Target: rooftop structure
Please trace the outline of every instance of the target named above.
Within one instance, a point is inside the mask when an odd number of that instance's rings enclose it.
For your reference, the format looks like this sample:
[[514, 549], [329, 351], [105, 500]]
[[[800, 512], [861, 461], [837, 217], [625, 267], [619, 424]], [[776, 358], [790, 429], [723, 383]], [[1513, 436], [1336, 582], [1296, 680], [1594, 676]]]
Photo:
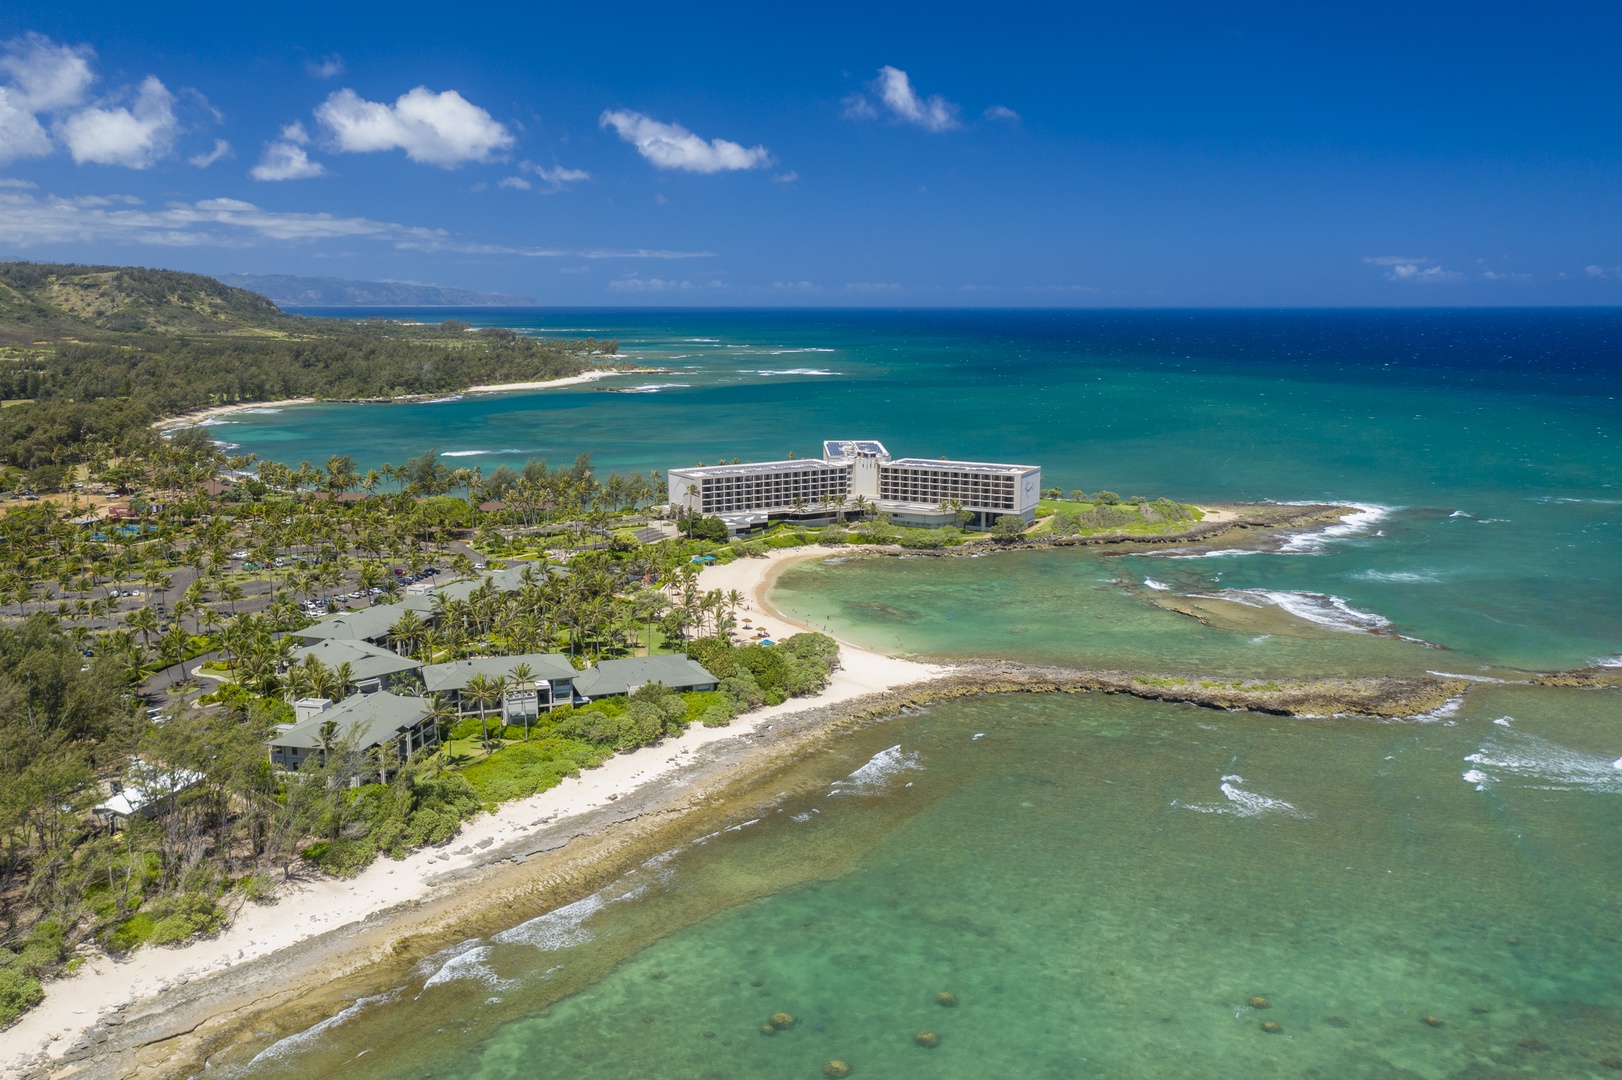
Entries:
[[287, 770], [298, 770], [308, 757], [338, 743], [346, 743], [360, 752], [375, 751], [392, 745], [402, 761], [421, 750], [434, 748], [439, 742], [437, 727], [427, 713], [424, 699], [403, 697], [387, 692], [367, 695], [354, 695], [286, 728], [268, 741], [271, 763]]
[[1033, 521], [1040, 493], [1039, 466], [920, 458], [893, 459], [884, 445], [876, 440], [828, 440], [823, 443], [824, 458], [667, 470], [672, 506], [695, 514], [718, 516], [736, 532], [781, 518], [806, 524], [824, 524], [870, 509], [903, 526], [936, 527], [960, 523], [986, 529], [1001, 515]]
[[645, 685], [657, 682], [677, 691], [699, 691], [716, 689], [718, 679], [695, 661], [685, 656], [671, 654], [602, 660], [592, 668], [579, 673], [575, 681], [576, 692], [587, 699], [628, 694]]
[[[428, 693], [444, 694], [454, 702], [462, 714], [476, 713], [480, 705], [462, 692], [475, 675], [484, 674], [486, 678], [508, 680], [499, 714], [508, 717], [532, 716], [573, 700], [575, 680], [582, 674], [562, 654], [549, 653], [473, 658], [426, 666], [421, 673]], [[530, 673], [526, 685], [514, 685], [512, 673], [520, 664], [528, 666]]]
[[358, 692], [365, 694], [387, 689], [409, 672], [422, 668], [421, 662], [364, 641], [328, 638], [294, 651], [289, 658], [289, 664], [297, 664], [312, 656], [330, 669], [345, 663], [350, 664], [350, 673]]
[[309, 642], [331, 639], [360, 641], [378, 645], [386, 644], [390, 629], [408, 609], [424, 617], [431, 611], [432, 603], [426, 597], [410, 596], [403, 601], [336, 613], [300, 630], [293, 631], [291, 636]]

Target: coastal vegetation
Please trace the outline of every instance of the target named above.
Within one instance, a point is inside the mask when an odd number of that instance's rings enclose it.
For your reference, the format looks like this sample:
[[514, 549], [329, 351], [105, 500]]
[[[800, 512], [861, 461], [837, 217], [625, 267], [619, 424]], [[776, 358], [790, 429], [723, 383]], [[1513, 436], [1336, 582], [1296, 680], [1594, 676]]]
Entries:
[[[264, 297], [197, 275], [133, 268], [0, 263], [0, 400], [20, 402], [0, 411], [0, 464], [27, 471], [116, 457], [149, 442], [152, 421], [202, 407], [290, 399], [385, 399], [452, 392], [473, 385], [544, 380], [576, 375], [593, 365], [610, 364], [616, 341], [541, 339], [498, 328], [475, 330], [461, 321], [429, 326], [384, 320], [315, 319], [284, 314]], [[38, 490], [57, 486], [61, 475], [39, 472], [27, 481]]]
[[[123, 519], [88, 514], [79, 499], [19, 505], [0, 517], [0, 1024], [39, 999], [39, 981], [92, 948], [119, 953], [215, 930], [238, 904], [268, 897], [282, 878], [314, 871], [349, 874], [379, 855], [395, 856], [448, 839], [471, 814], [545, 790], [618, 752], [655, 742], [693, 723], [717, 727], [755, 706], [821, 690], [837, 661], [837, 647], [821, 635], [797, 635], [775, 645], [731, 643], [740, 597], [697, 588], [695, 554], [731, 547], [682, 539], [651, 545], [615, 531], [661, 490], [652, 476], [597, 476], [587, 456], [555, 469], [540, 461], [503, 475], [448, 468], [434, 453], [363, 475], [345, 458], [295, 467], [228, 457], [199, 430], [190, 429], [87, 464], [85, 490], [119, 487]], [[439, 752], [382, 769], [375, 755], [336, 739], [298, 775], [271, 769], [265, 741], [293, 717], [287, 698], [311, 693], [343, 697], [355, 680], [347, 665], [288, 664], [296, 642], [286, 635], [325, 613], [395, 599], [433, 568], [470, 584], [456, 595], [435, 592], [431, 611], [400, 619], [389, 634], [395, 649], [424, 663], [531, 652], [561, 651], [579, 668], [600, 659], [685, 650], [715, 667], [717, 690], [682, 694], [653, 683], [628, 696], [557, 708], [522, 726], [463, 716], [425, 695], [444, 740]], [[484, 550], [539, 552], [517, 588], [494, 588]], [[150, 811], [123, 816], [115, 829], [91, 812], [119, 790], [146, 794]], [[517, 670], [480, 688], [492, 700], [526, 676]]]

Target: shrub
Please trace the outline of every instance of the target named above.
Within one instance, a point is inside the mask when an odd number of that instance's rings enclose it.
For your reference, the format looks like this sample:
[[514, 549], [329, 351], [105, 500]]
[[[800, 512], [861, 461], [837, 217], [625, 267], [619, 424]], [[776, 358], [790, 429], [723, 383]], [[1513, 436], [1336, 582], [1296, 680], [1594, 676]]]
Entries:
[[1012, 515], [1004, 515], [997, 518], [991, 531], [993, 537], [998, 540], [1010, 540], [1018, 538], [1024, 531], [1026, 524], [1020, 517]]
[[837, 526], [830, 525], [820, 531], [817, 535], [818, 542], [825, 545], [838, 546], [847, 543], [849, 535], [845, 530]]
[[41, 986], [37, 979], [26, 975], [14, 967], [0, 965], [0, 1027], [5, 1026], [44, 998]]

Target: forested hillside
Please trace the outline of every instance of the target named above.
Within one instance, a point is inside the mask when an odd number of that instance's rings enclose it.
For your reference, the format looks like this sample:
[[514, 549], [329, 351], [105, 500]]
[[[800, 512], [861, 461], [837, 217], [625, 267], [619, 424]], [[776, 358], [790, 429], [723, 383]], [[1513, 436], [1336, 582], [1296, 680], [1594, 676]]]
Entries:
[[476, 384], [546, 379], [576, 374], [617, 350], [615, 341], [530, 339], [503, 329], [474, 330], [460, 321], [428, 326], [381, 320], [354, 321], [287, 316], [263, 297], [196, 275], [158, 270], [0, 263], [0, 398], [14, 403], [0, 411], [0, 464], [24, 469], [88, 459], [92, 442], [107, 446], [142, 436], [153, 420], [199, 407], [292, 397], [379, 398], [452, 391]]

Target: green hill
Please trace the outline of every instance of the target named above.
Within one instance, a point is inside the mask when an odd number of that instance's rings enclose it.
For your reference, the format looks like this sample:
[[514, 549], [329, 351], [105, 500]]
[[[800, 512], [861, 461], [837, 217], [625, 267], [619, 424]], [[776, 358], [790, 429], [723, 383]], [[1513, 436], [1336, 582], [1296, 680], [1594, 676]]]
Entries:
[[304, 397], [326, 400], [379, 400], [456, 391], [472, 385], [543, 380], [575, 375], [592, 365], [612, 364], [618, 343], [581, 338], [546, 338], [452, 320], [435, 325], [379, 319], [315, 318], [284, 313], [265, 297], [200, 275], [142, 268], [0, 263], [0, 403], [0, 466], [32, 471], [27, 483], [37, 490], [50, 490], [68, 465], [152, 441], [152, 420], [208, 406]]
[[136, 333], [198, 333], [272, 329], [285, 325], [289, 319], [266, 297], [196, 274], [146, 268], [27, 263], [0, 263], [0, 340], [56, 339], [89, 331]]

